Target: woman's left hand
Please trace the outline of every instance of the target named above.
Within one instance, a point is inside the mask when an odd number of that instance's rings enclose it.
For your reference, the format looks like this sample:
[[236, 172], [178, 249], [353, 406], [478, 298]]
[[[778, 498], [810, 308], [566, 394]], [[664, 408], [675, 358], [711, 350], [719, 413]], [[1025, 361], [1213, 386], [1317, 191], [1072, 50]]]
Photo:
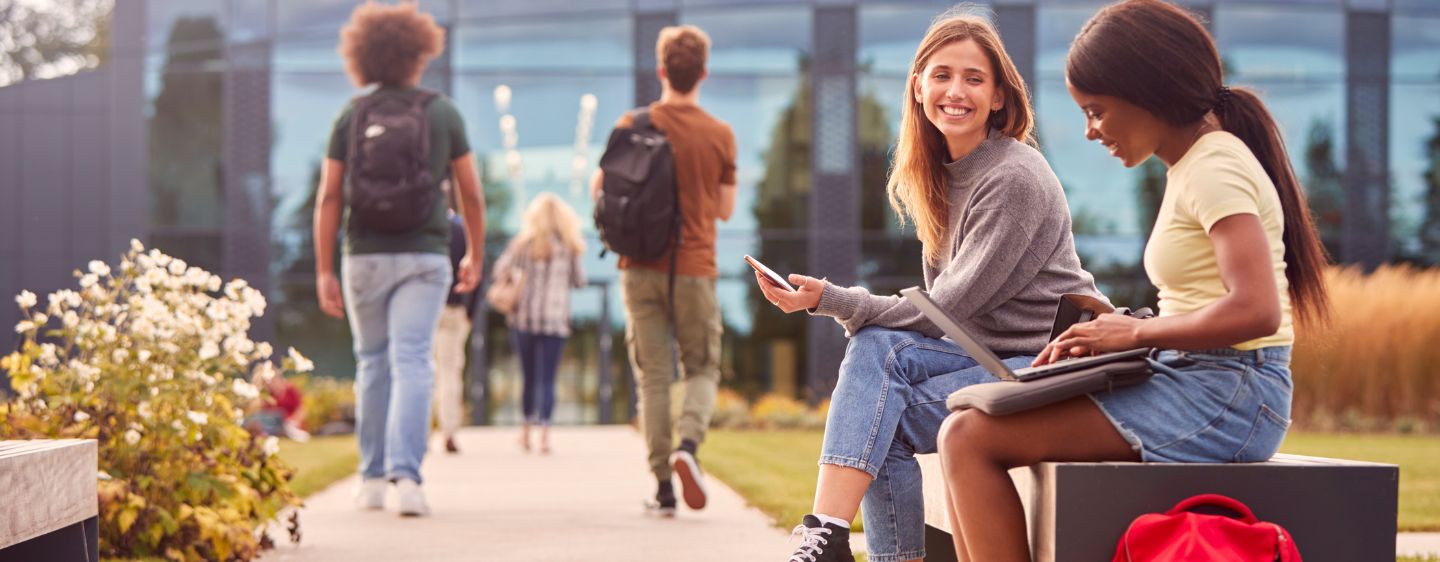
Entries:
[[1074, 324], [1045, 347], [1036, 359], [1032, 362], [1032, 366], [1044, 365], [1069, 357], [1085, 356], [1098, 353], [1127, 350], [1142, 347], [1139, 332], [1142, 320], [1120, 314], [1109, 313], [1101, 315], [1090, 321]]

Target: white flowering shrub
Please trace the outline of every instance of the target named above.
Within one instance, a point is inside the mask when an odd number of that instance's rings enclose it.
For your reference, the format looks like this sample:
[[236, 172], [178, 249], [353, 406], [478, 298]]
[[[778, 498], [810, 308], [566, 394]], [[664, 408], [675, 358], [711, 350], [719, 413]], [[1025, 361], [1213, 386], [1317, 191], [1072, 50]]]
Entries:
[[[241, 426], [245, 407], [262, 393], [248, 378], [254, 368], [262, 377], [275, 375], [271, 345], [250, 340], [246, 335], [252, 319], [264, 314], [265, 298], [239, 278], [226, 284], [215, 275], [132, 241], [130, 250], [115, 269], [100, 260], [89, 263], [87, 271], [76, 271], [78, 290], [60, 290], [41, 301], [27, 290], [15, 298], [24, 318], [14, 328], [22, 340], [18, 350], [4, 357], [0, 367], [8, 372], [14, 395], [0, 406], [0, 427], [5, 438], [87, 438], [99, 440], [100, 553], [112, 557], [162, 557], [174, 560], [250, 560], [270, 541], [261, 531], [284, 507], [300, 503], [287, 485], [291, 470], [274, 455], [279, 446], [274, 437], [254, 437]], [[280, 362], [280, 370], [309, 370], [311, 363], [293, 349]]]

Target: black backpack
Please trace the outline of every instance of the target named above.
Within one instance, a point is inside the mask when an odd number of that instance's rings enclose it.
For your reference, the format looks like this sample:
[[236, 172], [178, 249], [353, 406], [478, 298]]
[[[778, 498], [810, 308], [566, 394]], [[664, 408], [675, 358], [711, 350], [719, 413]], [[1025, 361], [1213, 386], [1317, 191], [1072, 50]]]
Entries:
[[601, 192], [594, 208], [594, 219], [601, 240], [606, 250], [635, 259], [649, 261], [658, 259], [679, 242], [681, 220], [673, 150], [665, 134], [651, 123], [648, 107], [634, 110], [632, 127], [613, 129], [600, 161], [603, 177]]
[[437, 178], [433, 178], [429, 165], [430, 126], [425, 107], [437, 96], [434, 92], [417, 89], [402, 93], [374, 93], [355, 100], [351, 121], [347, 163], [348, 179], [347, 201], [352, 221], [368, 229], [390, 233], [411, 231], [425, 224], [432, 216], [440, 191]]

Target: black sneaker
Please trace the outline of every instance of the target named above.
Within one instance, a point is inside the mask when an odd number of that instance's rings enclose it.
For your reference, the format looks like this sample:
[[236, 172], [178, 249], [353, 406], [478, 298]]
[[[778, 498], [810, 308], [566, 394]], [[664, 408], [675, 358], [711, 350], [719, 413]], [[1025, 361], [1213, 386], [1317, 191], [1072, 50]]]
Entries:
[[671, 481], [667, 480], [659, 482], [655, 499], [644, 502], [647, 512], [653, 515], [666, 518], [674, 518], [676, 511], [677, 501]]
[[801, 537], [801, 542], [787, 562], [855, 562], [848, 540], [850, 532], [849, 528], [827, 523], [822, 525], [819, 519], [813, 515], [805, 515], [802, 524], [794, 528], [791, 535]]
[[679, 449], [672, 453], [669, 459], [673, 472], [680, 479], [682, 495], [688, 507], [695, 510], [703, 509], [707, 503], [707, 496], [704, 485], [703, 476], [696, 456], [697, 446], [692, 440], [683, 440]]

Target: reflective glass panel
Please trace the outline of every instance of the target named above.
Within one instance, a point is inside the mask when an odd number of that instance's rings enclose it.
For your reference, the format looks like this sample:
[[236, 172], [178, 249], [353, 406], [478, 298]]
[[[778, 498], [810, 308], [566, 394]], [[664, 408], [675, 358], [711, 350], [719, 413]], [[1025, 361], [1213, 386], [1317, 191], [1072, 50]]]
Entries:
[[1224, 63], [1228, 66], [1231, 79], [1250, 80], [1320, 80], [1336, 81], [1344, 79], [1344, 14], [1337, 8], [1289, 8], [1277, 6], [1222, 5], [1215, 8], [1213, 30]]
[[579, 19], [509, 22], [495, 25], [462, 25], [456, 32], [456, 66], [463, 71], [482, 70], [533, 73], [538, 72], [563, 74], [573, 72], [597, 71], [628, 72], [633, 66], [634, 56], [631, 45], [632, 18], [606, 15]]
[[1392, 31], [1392, 45], [1391, 74], [1396, 80], [1407, 81], [1415, 80], [1427, 82], [1440, 80], [1440, 17], [1402, 17], [1398, 16], [1391, 19]]
[[[223, 40], [223, 35], [219, 31], [226, 24], [225, 7], [220, 0], [150, 0], [146, 6], [146, 46], [148, 51], [168, 47], [173, 50], [191, 48]], [[209, 22], [203, 25], [200, 21]]]
[[811, 11], [809, 7], [789, 6], [748, 6], [743, 9], [722, 10], [697, 9], [680, 12], [680, 23], [695, 25], [706, 31], [712, 42], [708, 67], [711, 74], [777, 74], [795, 76], [804, 69], [805, 61], [811, 51]]
[[1390, 86], [1389, 157], [1391, 191], [1390, 202], [1391, 229], [1397, 258], [1411, 260], [1428, 265], [1440, 264], [1440, 31], [1440, 18], [1396, 15], [1392, 20], [1392, 81]]
[[222, 224], [223, 197], [221, 187], [224, 100], [223, 49], [220, 30], [214, 19], [204, 16], [196, 18], [181, 17], [174, 20], [174, 33], [168, 35], [178, 48], [151, 53], [147, 58], [147, 70], [145, 78], [151, 212], [150, 221], [153, 226], [212, 227]]
[[[273, 2], [275, 6], [276, 34], [286, 36], [292, 36], [298, 33], [327, 33], [333, 40], [340, 29], [348, 20], [359, 2], [355, 0], [313, 0], [295, 1], [282, 0]], [[446, 25], [451, 21], [450, 10], [451, 0], [419, 0], [418, 7], [421, 12], [431, 15], [439, 25]]]

